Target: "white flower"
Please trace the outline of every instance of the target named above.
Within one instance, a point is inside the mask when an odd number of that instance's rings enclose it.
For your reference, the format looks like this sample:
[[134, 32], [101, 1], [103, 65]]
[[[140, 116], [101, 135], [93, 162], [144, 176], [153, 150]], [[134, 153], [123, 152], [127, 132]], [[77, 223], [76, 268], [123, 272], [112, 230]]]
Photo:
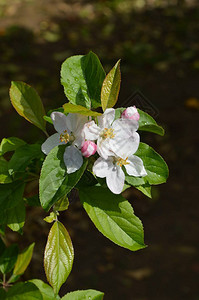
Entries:
[[118, 157], [122, 156], [122, 153], [131, 151], [131, 153], [135, 153], [137, 151], [139, 144], [139, 135], [136, 131], [138, 128], [138, 122], [134, 120], [130, 120], [122, 118], [118, 119], [114, 121], [115, 115], [115, 110], [112, 108], [106, 110], [102, 116], [98, 117], [98, 125], [93, 121], [86, 123], [83, 130], [86, 140], [97, 140], [97, 150], [100, 156], [106, 159], [110, 156], [114, 156], [113, 151]]
[[110, 157], [106, 160], [101, 157], [96, 160], [93, 167], [93, 173], [97, 176], [101, 178], [106, 178], [106, 182], [109, 189], [115, 194], [119, 194], [122, 192], [125, 180], [125, 175], [122, 169], [123, 165], [125, 167], [126, 171], [129, 175], [137, 177], [142, 176], [146, 176], [147, 174], [142, 161], [140, 158], [134, 155], [129, 155], [131, 156], [121, 157], [115, 156]]
[[57, 132], [49, 137], [42, 145], [42, 151], [47, 155], [54, 147], [58, 145], [70, 143], [71, 145], [66, 148], [64, 154], [64, 162], [66, 166], [68, 174], [73, 173], [81, 167], [83, 163], [83, 158], [80, 150], [84, 141], [84, 136], [82, 131], [84, 124], [88, 121], [87, 117], [79, 114], [75, 114], [69, 113], [67, 116], [60, 112], [54, 112], [50, 115], [53, 122], [54, 127]]

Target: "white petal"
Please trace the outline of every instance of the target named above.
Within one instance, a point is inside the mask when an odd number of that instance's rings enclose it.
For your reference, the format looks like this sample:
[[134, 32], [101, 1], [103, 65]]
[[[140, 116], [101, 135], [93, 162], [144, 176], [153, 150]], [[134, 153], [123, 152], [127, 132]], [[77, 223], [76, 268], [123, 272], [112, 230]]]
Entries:
[[111, 172], [113, 165], [112, 159], [106, 160], [100, 157], [101, 158], [98, 158], [95, 162], [93, 166], [93, 173], [97, 176], [101, 178], [103, 178], [107, 176], [109, 172]]
[[70, 131], [74, 133], [74, 135], [78, 134], [78, 132], [82, 130], [85, 123], [88, 122], [88, 117], [83, 115], [74, 113], [73, 115], [73, 113], [69, 113], [67, 116], [67, 125]]
[[64, 154], [64, 162], [66, 166], [68, 175], [69, 174], [72, 173], [78, 170], [82, 166], [83, 162], [83, 158], [81, 152], [75, 146], [71, 145], [71, 146], [66, 147]]
[[84, 126], [83, 130], [84, 136], [86, 140], [97, 140], [99, 136], [101, 129], [96, 125], [94, 121], [89, 121], [91, 122], [86, 123]]
[[53, 122], [54, 128], [55, 128], [57, 132], [61, 134], [65, 130], [69, 131], [70, 129], [69, 127], [68, 129], [67, 122], [68, 124], [67, 120], [67, 116], [60, 112], [55, 112], [51, 113], [51, 118]]
[[99, 137], [97, 141], [97, 151], [99, 155], [105, 159], [108, 159], [109, 156], [114, 156], [114, 153], [110, 150], [109, 139], [105, 139], [105, 141], [103, 138]]
[[113, 122], [112, 127], [114, 130], [114, 134], [119, 134], [124, 136], [122, 137], [126, 137], [126, 138], [130, 136], [137, 130], [139, 126], [138, 122], [134, 120], [124, 119], [118, 119]]
[[125, 175], [121, 167], [114, 165], [111, 172], [109, 172], [106, 178], [107, 185], [110, 190], [115, 194], [120, 194], [122, 192], [124, 184], [125, 179]]
[[130, 164], [125, 165], [126, 170], [129, 175], [138, 177], [139, 176], [146, 176], [147, 174], [147, 173], [144, 167], [142, 159], [134, 155], [132, 155], [128, 158], [127, 162]]
[[109, 144], [111, 150], [118, 156], [124, 159], [128, 156], [129, 156], [135, 153], [137, 150], [139, 146], [140, 138], [138, 133], [136, 132], [134, 132], [130, 137], [126, 138], [125, 138], [121, 135], [116, 135], [114, 139], [110, 139]]
[[98, 123], [100, 127], [100, 128], [104, 129], [102, 128], [109, 128], [114, 120], [115, 116], [115, 110], [112, 108], [108, 108], [110, 109], [106, 109], [102, 116], [99, 116], [98, 119]]
[[52, 135], [48, 138], [47, 139], [42, 145], [41, 148], [43, 153], [45, 153], [47, 155], [52, 149], [58, 145], [65, 144], [65, 143], [60, 141], [60, 137], [59, 133], [56, 133]]

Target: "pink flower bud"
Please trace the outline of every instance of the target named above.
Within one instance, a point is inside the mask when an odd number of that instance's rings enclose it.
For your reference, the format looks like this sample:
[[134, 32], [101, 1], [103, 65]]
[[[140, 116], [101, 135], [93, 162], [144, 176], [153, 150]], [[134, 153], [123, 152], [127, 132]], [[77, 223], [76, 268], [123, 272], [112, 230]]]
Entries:
[[140, 117], [140, 116], [135, 106], [130, 106], [132, 107], [129, 107], [125, 110], [124, 110], [122, 114], [122, 118], [133, 120], [138, 121]]
[[91, 157], [89, 156], [94, 155], [97, 149], [97, 145], [94, 142], [90, 141], [85, 141], [83, 144], [83, 145], [81, 149], [82, 155], [86, 157]]

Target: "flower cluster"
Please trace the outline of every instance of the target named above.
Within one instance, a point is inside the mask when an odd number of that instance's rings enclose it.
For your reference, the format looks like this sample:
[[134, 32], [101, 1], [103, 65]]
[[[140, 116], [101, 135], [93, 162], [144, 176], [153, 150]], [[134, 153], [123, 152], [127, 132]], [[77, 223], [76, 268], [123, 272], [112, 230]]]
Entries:
[[97, 152], [99, 156], [96, 160], [93, 166], [93, 172], [97, 177], [106, 178], [106, 182], [108, 187], [113, 193], [118, 194], [122, 192], [125, 180], [125, 174], [123, 168], [124, 167], [128, 175], [138, 177], [147, 175], [142, 160], [134, 154], [137, 150], [139, 146], [140, 138], [137, 132], [139, 126], [138, 122], [139, 118], [139, 114], [136, 107], [130, 107], [123, 111], [120, 118], [115, 120], [115, 109], [112, 108], [106, 109], [102, 116], [98, 116], [96, 122], [93, 120], [88, 121], [88, 117], [78, 114], [73, 114], [69, 113], [67, 116], [60, 112], [54, 112], [50, 115], [57, 132], [48, 138], [42, 145], [42, 150], [45, 154], [49, 153], [51, 149], [60, 144], [68, 144], [64, 153], [64, 160], [68, 174], [72, 173], [79, 169], [83, 163], [83, 156], [89, 157]]

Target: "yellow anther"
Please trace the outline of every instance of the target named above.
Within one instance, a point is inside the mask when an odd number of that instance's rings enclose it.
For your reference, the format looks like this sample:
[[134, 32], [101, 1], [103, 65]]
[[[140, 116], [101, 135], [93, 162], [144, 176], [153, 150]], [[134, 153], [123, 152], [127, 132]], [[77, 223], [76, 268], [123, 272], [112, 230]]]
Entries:
[[103, 137], [101, 138], [108, 139], [106, 138], [111, 138], [111, 139], [115, 137], [114, 130], [113, 128], [109, 128], [108, 130], [108, 128], [104, 128], [104, 130], [101, 136]]
[[60, 134], [60, 141], [63, 142], [68, 143], [70, 140], [70, 136], [67, 132], [67, 130], [64, 130], [64, 132]]
[[130, 163], [126, 161], [128, 160], [128, 156], [126, 159], [118, 158], [116, 158], [116, 164], [121, 167], [124, 165], [126, 165]]

